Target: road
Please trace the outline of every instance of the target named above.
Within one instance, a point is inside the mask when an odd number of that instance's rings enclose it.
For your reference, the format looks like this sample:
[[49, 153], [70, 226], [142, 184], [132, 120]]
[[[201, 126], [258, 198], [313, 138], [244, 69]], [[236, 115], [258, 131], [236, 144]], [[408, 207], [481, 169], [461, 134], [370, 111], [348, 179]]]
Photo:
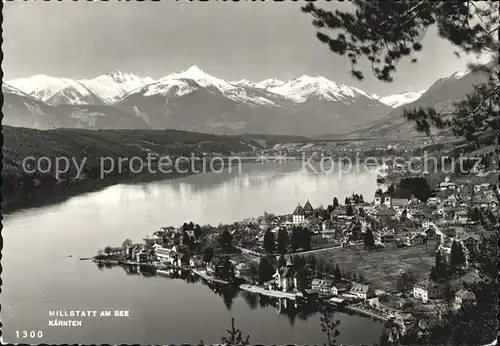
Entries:
[[[286, 255], [292, 255], [290, 254], [297, 255], [306, 255], [318, 253], [322, 252], [327, 251], [343, 248], [342, 246], [334, 246], [330, 247], [322, 248], [308, 251], [289, 253]], [[244, 253], [252, 255], [257, 257], [261, 257], [263, 254], [254, 251], [241, 247], [236, 247], [239, 249]], [[355, 246], [363, 243], [363, 241], [359, 241], [355, 242]], [[347, 248], [349, 247], [344, 247]]]

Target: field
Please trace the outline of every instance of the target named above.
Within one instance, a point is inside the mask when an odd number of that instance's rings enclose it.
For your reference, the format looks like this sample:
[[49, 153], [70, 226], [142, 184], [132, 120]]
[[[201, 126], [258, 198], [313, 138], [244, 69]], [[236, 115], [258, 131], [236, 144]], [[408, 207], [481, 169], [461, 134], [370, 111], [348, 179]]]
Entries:
[[[434, 264], [434, 256], [430, 256], [424, 245], [407, 248], [390, 248], [378, 251], [365, 251], [360, 248], [354, 249], [345, 248], [322, 252], [315, 254], [316, 259], [322, 259], [333, 264], [338, 264], [341, 271], [350, 272], [348, 273], [357, 272], [364, 278], [366, 282], [373, 284], [376, 289], [390, 291], [394, 291], [396, 281], [402, 271], [411, 271], [417, 275], [422, 279], [430, 274], [430, 269]], [[435, 247], [429, 244], [428, 249]]]

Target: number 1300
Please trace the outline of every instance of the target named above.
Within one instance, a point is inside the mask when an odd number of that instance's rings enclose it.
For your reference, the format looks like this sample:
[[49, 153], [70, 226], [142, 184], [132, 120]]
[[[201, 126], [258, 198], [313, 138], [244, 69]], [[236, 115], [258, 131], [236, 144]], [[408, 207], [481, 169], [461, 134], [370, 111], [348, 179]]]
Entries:
[[19, 338], [25, 338], [23, 339], [30, 338], [42, 338], [43, 336], [43, 332], [41, 331], [29, 331], [23, 330], [25, 331], [16, 331], [16, 337]]

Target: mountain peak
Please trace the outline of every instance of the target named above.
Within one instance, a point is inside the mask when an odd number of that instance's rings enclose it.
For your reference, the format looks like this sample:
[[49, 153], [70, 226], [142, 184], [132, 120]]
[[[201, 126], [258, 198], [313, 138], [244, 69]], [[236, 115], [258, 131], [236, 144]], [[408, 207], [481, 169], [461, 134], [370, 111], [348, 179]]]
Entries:
[[196, 76], [205, 75], [205, 72], [198, 67], [197, 65], [193, 65], [186, 70], [180, 73], [183, 74], [184, 76], [184, 74], [192, 76]]
[[123, 83], [130, 80], [139, 80], [139, 77], [131, 73], [127, 73], [122, 71], [123, 70], [118, 70], [113, 72], [107, 73], [104, 75], [109, 77], [114, 81], [118, 83]]

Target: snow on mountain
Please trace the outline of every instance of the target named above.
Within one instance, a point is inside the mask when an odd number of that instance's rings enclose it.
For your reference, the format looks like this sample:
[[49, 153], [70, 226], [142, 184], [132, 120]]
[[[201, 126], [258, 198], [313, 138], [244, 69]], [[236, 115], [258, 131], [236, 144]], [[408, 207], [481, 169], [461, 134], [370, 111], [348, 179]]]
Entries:
[[165, 77], [151, 84], [149, 84], [142, 89], [144, 92], [143, 96], [148, 96], [161, 95], [171, 97], [179, 97], [188, 94], [197, 89], [197, 87], [191, 83], [181, 79], [174, 79], [167, 77]]
[[267, 86], [266, 90], [279, 94], [298, 103], [303, 103], [311, 96], [317, 96], [323, 99], [333, 101], [340, 101], [349, 98], [355, 98], [361, 95], [372, 100], [373, 98], [363, 91], [354, 87], [336, 83], [320, 76], [314, 77], [304, 75], [298, 78], [284, 82], [276, 80], [267, 80], [256, 85]]
[[148, 77], [141, 78], [131, 74], [127, 74], [119, 71], [111, 74], [106, 74], [93, 79], [75, 80], [67, 78], [63, 78], [53, 77], [41, 74], [26, 78], [17, 79], [7, 82], [12, 86], [37, 99], [52, 105], [65, 104], [75, 105], [96, 104], [105, 104], [114, 102], [130, 92], [155, 81]]
[[226, 97], [234, 101], [248, 103], [257, 105], [270, 104], [274, 104], [273, 100], [268, 98], [263, 95], [256, 95], [253, 91], [248, 89], [253, 87], [249, 81], [245, 80], [237, 82], [228, 82], [222, 79], [210, 75], [201, 70], [198, 66], [195, 65], [180, 73], [172, 73], [163, 78], [153, 85], [149, 87], [145, 95], [152, 95], [158, 92], [163, 94], [168, 93], [173, 96], [181, 96], [195, 90], [196, 86], [191, 83], [187, 83], [188, 80], [193, 81], [202, 88], [215, 89]]
[[[396, 108], [401, 106], [415, 101], [422, 96], [422, 94], [426, 92], [426, 90], [420, 90], [422, 91], [404, 93], [391, 95], [383, 97], [377, 97], [378, 100], [383, 103], [393, 108]], [[371, 95], [375, 97], [377, 96], [375, 95]]]
[[7, 82], [12, 86], [26, 93], [35, 98], [45, 102], [50, 103], [49, 100], [58, 94], [62, 95], [67, 94], [71, 96], [63, 103], [74, 104], [84, 104], [88, 102], [89, 95], [94, 94], [86, 86], [79, 82], [68, 78], [58, 78], [41, 74], [30, 77], [17, 79]]
[[254, 84], [252, 85], [256, 87], [258, 88], [265, 89], [275, 88], [283, 85], [286, 82], [276, 79], [270, 78]]
[[30, 97], [30, 95], [19, 89], [13, 86], [6, 83], [2, 83], [2, 92], [5, 93], [9, 93], [18, 95], [26, 97]]
[[93, 79], [81, 80], [79, 81], [91, 89], [103, 99], [109, 103], [115, 102], [123, 97], [127, 94], [144, 86], [155, 82], [153, 79], [147, 76], [142, 78], [130, 73], [125, 73], [121, 71], [116, 71], [118, 72], [104, 74]]
[[195, 65], [180, 73], [169, 74], [165, 79], [172, 79], [176, 80], [183, 79], [190, 79], [196, 81], [200, 86], [207, 87], [215, 87], [223, 93], [225, 92], [232, 91], [237, 88], [237, 87], [222, 79], [217, 78], [210, 75], [201, 70], [198, 66]]

